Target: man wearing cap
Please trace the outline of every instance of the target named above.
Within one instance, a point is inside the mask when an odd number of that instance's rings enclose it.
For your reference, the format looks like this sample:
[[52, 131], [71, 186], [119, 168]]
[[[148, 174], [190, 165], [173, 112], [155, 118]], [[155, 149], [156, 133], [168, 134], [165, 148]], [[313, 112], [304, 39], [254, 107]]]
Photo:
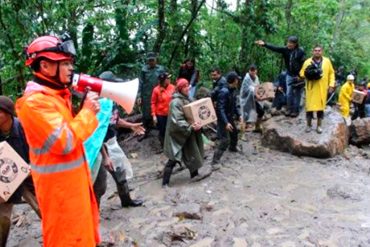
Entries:
[[95, 130], [98, 125], [96, 115], [100, 110], [97, 93], [88, 92], [80, 111], [73, 115], [70, 89], [74, 58], [76, 53], [72, 40], [63, 39], [53, 36], [42, 36], [35, 39], [26, 49], [27, 60], [26, 65], [30, 67], [33, 73], [33, 79], [28, 82], [23, 97], [17, 100], [16, 108], [17, 114], [24, 129], [29, 147], [31, 174], [35, 187], [36, 195], [42, 217], [43, 247], [82, 246], [95, 246], [100, 242], [99, 229], [99, 213], [93, 189], [90, 173], [85, 155], [83, 143]]
[[299, 76], [300, 69], [301, 69], [305, 60], [305, 54], [303, 49], [299, 47], [298, 37], [294, 36], [289, 36], [287, 40], [287, 45], [284, 47], [280, 47], [269, 44], [262, 40], [257, 40], [255, 43], [260, 46], [281, 54], [284, 58], [285, 64], [287, 71], [286, 81], [287, 87], [287, 111], [286, 115], [292, 117], [297, 117], [299, 114], [301, 98], [302, 93], [304, 86], [304, 82]]
[[220, 89], [219, 94], [217, 98], [216, 110], [217, 118], [217, 136], [220, 137], [219, 143], [214, 153], [212, 161], [212, 167], [214, 171], [220, 168], [219, 165], [220, 160], [224, 152], [229, 148], [229, 151], [233, 152], [237, 152], [238, 131], [235, 123], [235, 119], [239, 119], [239, 115], [236, 104], [236, 97], [235, 89], [237, 88], [239, 81], [239, 76], [236, 72], [232, 71], [227, 74], [226, 77], [227, 85], [225, 85]]
[[153, 121], [152, 123], [151, 104], [151, 98], [154, 87], [158, 84], [158, 76], [162, 73], [166, 71], [163, 66], [157, 64], [157, 57], [155, 53], [149, 52], [146, 59], [147, 64], [143, 66], [140, 74], [139, 81], [138, 104], [141, 105], [143, 120], [143, 125], [146, 130], [145, 134], [138, 140], [140, 141], [147, 137], [149, 132], [152, 127]]
[[[28, 155], [29, 148], [25, 138], [24, 131], [18, 119], [14, 115], [14, 104], [12, 100], [8, 97], [4, 96], [0, 96], [0, 142], [6, 141], [22, 158], [26, 163], [29, 163], [29, 153]], [[30, 194], [28, 193], [34, 193], [34, 189], [31, 177], [28, 177], [9, 199], [6, 203], [0, 204], [0, 247], [5, 247], [11, 223], [11, 214], [14, 203], [18, 203], [22, 201], [21, 197], [23, 196], [26, 200], [30, 198], [24, 193]], [[37, 207], [36, 202], [30, 204]], [[38, 214], [39, 214], [38, 209], [34, 208]]]

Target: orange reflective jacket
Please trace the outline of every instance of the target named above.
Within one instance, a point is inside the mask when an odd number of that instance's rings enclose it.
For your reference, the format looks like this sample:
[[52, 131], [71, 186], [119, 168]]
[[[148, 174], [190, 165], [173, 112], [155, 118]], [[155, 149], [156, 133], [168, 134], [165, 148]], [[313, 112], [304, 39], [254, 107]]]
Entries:
[[69, 89], [57, 90], [42, 86], [34, 82], [28, 82], [24, 96], [17, 101], [16, 110], [19, 118], [23, 126], [30, 149], [31, 172], [42, 217], [42, 225], [44, 247], [67, 246], [78, 246], [95, 247], [100, 240], [98, 230], [99, 219], [98, 210], [92, 187], [89, 170], [84, 156], [83, 141], [91, 135], [97, 126], [97, 120], [95, 114], [87, 109], [83, 109], [74, 117], [71, 110], [71, 95]]

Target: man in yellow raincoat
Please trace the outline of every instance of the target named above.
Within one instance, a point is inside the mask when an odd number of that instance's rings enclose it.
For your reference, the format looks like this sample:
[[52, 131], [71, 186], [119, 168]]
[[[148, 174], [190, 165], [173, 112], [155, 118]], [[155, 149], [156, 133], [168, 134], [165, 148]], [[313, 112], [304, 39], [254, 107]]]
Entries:
[[[312, 126], [313, 112], [316, 112], [317, 120], [317, 126], [316, 130], [318, 134], [322, 133], [322, 122], [327, 101], [328, 90], [330, 94], [334, 91], [335, 81], [335, 73], [331, 62], [329, 58], [323, 57], [323, 49], [320, 45], [316, 45], [313, 50], [313, 56], [305, 61], [300, 72], [300, 77], [306, 78], [306, 83], [305, 90], [306, 96], [305, 105], [307, 124], [306, 132], [310, 132], [312, 130]], [[308, 78], [308, 71], [305, 69], [314, 66], [321, 74], [313, 77], [316, 79]]]
[[354, 77], [351, 73], [347, 76], [347, 80], [345, 84], [341, 87], [339, 95], [338, 103], [340, 106], [340, 111], [342, 115], [344, 118], [348, 118], [350, 114], [350, 106], [353, 92], [355, 88], [354, 81]]

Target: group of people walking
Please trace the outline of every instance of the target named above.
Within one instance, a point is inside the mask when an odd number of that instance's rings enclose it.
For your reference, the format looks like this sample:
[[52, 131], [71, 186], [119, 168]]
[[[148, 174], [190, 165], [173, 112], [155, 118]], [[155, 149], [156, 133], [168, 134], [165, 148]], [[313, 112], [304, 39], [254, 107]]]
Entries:
[[[217, 144], [208, 170], [203, 166], [204, 158], [202, 127], [198, 122], [189, 123], [182, 108], [197, 98], [197, 92], [200, 87], [200, 72], [195, 68], [195, 59], [186, 59], [180, 68], [175, 84], [171, 83], [171, 74], [158, 64], [156, 54], [150, 52], [146, 58], [146, 62], [141, 71], [137, 104], [141, 107], [142, 123], [131, 123], [119, 117], [117, 104], [111, 105], [106, 116], [99, 116], [108, 104], [101, 100], [96, 93], [87, 92], [78, 112], [73, 112], [70, 89], [75, 51], [72, 41], [52, 36], [42, 36], [30, 43], [26, 50], [27, 57], [26, 64], [32, 69], [33, 79], [28, 82], [23, 96], [15, 104], [5, 96], [0, 96], [0, 140], [9, 142], [13, 147], [31, 166], [33, 183], [28, 190], [35, 191], [42, 223], [43, 238], [44, 246], [95, 246], [101, 241], [98, 230], [99, 222], [99, 205], [101, 196], [105, 193], [107, 172], [111, 174], [116, 184], [122, 207], [142, 206], [144, 201], [131, 199], [127, 178], [129, 162], [117, 141], [117, 128], [129, 128], [139, 136], [138, 142], [147, 138], [151, 129], [157, 127], [160, 146], [168, 159], [163, 169], [162, 187], [170, 186], [170, 179], [175, 166], [182, 163], [188, 168], [192, 182], [206, 177], [221, 168], [221, 159], [225, 151], [239, 152], [238, 143], [239, 129], [245, 141], [244, 130], [253, 125], [256, 132], [261, 132], [261, 123], [265, 113], [262, 100], [255, 92], [260, 83], [257, 65], [251, 64], [244, 78], [234, 71], [230, 71], [223, 76], [221, 70], [215, 66], [209, 73], [213, 83], [207, 96], [211, 97], [217, 114]], [[281, 54], [284, 59], [287, 73], [275, 90], [286, 95], [286, 116], [296, 118], [301, 111], [302, 92], [305, 92], [306, 132], [313, 131], [313, 120], [316, 115], [316, 120], [315, 131], [320, 134], [324, 131], [323, 125], [324, 113], [329, 95], [335, 92], [335, 73], [330, 59], [323, 56], [323, 48], [319, 44], [313, 47], [312, 56], [306, 59], [304, 50], [300, 47], [297, 36], [289, 36], [285, 47], [278, 47], [261, 40], [256, 41], [256, 44]], [[96, 159], [94, 163], [99, 163], [97, 173], [92, 176], [86, 156], [87, 151], [84, 142], [94, 134], [100, 123], [100, 117], [108, 118], [109, 125], [101, 138], [100, 159]], [[339, 99], [340, 109], [344, 117], [348, 117], [352, 93], [354, 89], [354, 75], [348, 75], [347, 81], [340, 90]], [[6, 215], [0, 210], [0, 226], [1, 234], [1, 245], [5, 246], [9, 224], [12, 200], [0, 206], [8, 209]], [[113, 82], [124, 82], [109, 71], [100, 74], [101, 79]]]

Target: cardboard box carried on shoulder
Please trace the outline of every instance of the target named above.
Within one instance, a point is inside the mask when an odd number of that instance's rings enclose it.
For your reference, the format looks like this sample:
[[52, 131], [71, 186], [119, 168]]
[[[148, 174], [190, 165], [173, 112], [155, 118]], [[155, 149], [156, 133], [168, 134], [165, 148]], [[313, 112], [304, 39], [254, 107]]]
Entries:
[[269, 100], [275, 98], [275, 93], [273, 83], [269, 82], [266, 82], [259, 85], [255, 88], [255, 94], [259, 96], [260, 96], [261, 100]]
[[364, 99], [366, 95], [366, 93], [358, 90], [354, 89], [352, 96], [352, 102], [360, 104], [362, 104]]
[[183, 108], [185, 116], [190, 123], [199, 122], [201, 126], [203, 126], [211, 123], [217, 121], [217, 117], [213, 105], [211, 98], [207, 97], [207, 98], [200, 99], [184, 106]]
[[6, 141], [0, 143], [0, 203], [6, 202], [21, 184], [28, 176], [30, 172], [30, 167], [18, 154]]

